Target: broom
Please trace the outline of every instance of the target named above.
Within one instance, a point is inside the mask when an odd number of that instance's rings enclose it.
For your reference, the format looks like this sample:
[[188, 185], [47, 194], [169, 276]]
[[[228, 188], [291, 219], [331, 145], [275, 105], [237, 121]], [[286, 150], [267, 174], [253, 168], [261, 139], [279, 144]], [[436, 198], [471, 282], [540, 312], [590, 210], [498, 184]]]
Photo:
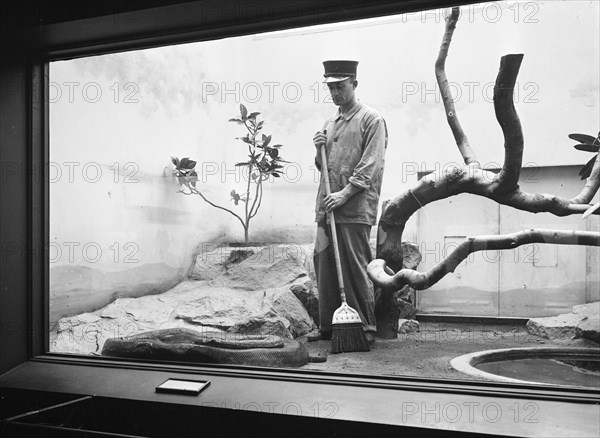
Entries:
[[[370, 351], [370, 347], [365, 335], [361, 319], [357, 311], [347, 305], [341, 267], [337, 237], [335, 220], [333, 210], [328, 215], [333, 245], [337, 276], [342, 304], [333, 314], [332, 323], [332, 340], [331, 353], [366, 351]], [[326, 196], [331, 193], [325, 145], [321, 147], [322, 167], [322, 173], [325, 180]]]

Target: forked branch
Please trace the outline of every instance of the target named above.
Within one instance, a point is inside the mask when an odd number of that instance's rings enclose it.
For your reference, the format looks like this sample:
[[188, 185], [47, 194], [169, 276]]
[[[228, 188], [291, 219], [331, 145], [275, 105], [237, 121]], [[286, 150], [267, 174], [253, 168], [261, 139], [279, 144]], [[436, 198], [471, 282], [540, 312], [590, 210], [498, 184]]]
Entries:
[[513, 249], [526, 244], [538, 243], [566, 245], [577, 245], [600, 246], [600, 233], [581, 231], [567, 231], [536, 229], [532, 229], [511, 234], [469, 237], [463, 242], [444, 260], [426, 272], [421, 272], [411, 269], [401, 269], [393, 275], [386, 273], [386, 261], [382, 259], [373, 260], [368, 268], [368, 273], [373, 282], [384, 289], [396, 290], [407, 284], [417, 290], [424, 290], [441, 280], [445, 275], [454, 271], [458, 265], [472, 253], [485, 250], [496, 250]]
[[[425, 289], [434, 284], [450, 272], [470, 253], [484, 249], [508, 249], [527, 243], [555, 243], [599, 246], [600, 233], [569, 232], [548, 230], [532, 230], [511, 235], [473, 237], [453, 253], [452, 257], [425, 273], [402, 268], [401, 241], [406, 222], [418, 210], [431, 202], [463, 193], [476, 194], [517, 209], [534, 213], [546, 212], [559, 216], [586, 213], [592, 206], [588, 204], [600, 187], [600, 156], [596, 162], [583, 190], [575, 198], [569, 199], [550, 194], [537, 194], [524, 192], [519, 187], [518, 182], [521, 169], [524, 143], [521, 125], [513, 103], [514, 87], [523, 57], [522, 53], [502, 57], [494, 89], [494, 110], [504, 136], [505, 157], [504, 164], [499, 174], [482, 169], [473, 152], [458, 120], [445, 73], [445, 62], [451, 40], [459, 15], [459, 8], [454, 8], [446, 21], [446, 28], [435, 67], [448, 122], [465, 165], [434, 172], [420, 179], [413, 188], [386, 202], [379, 223], [377, 249], [377, 259], [370, 263], [368, 270], [369, 276], [376, 286], [397, 289], [408, 283], [416, 289]], [[592, 213], [600, 215], [600, 208]]]
[[445, 70], [445, 63], [453, 33], [460, 14], [460, 7], [453, 7], [451, 13], [446, 19], [446, 24], [445, 31], [437, 59], [435, 65], [435, 72], [445, 110], [446, 117], [459, 150], [463, 158], [465, 164], [479, 164], [459, 121], [456, 112]]

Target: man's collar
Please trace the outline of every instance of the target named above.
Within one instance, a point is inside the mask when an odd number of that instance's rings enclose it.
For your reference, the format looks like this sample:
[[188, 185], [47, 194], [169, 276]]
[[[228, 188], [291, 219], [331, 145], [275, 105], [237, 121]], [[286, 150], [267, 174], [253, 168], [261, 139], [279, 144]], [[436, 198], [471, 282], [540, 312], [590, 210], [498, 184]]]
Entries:
[[346, 113], [341, 115], [341, 111], [339, 107], [337, 113], [335, 119], [336, 120], [342, 118], [346, 121], [348, 121], [358, 112], [362, 105], [358, 99], [357, 101], [353, 107]]

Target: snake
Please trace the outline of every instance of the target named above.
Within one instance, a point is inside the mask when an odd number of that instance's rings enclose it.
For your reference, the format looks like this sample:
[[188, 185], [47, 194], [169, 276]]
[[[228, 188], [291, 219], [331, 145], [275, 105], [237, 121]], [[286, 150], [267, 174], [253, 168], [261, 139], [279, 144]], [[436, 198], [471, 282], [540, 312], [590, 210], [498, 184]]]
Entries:
[[304, 345], [296, 340], [288, 339], [273, 335], [259, 335], [232, 333], [202, 333], [188, 328], [173, 328], [150, 331], [127, 337], [106, 339], [101, 354], [105, 356], [176, 361], [247, 365], [256, 366], [296, 367], [306, 365], [310, 360], [308, 351]]

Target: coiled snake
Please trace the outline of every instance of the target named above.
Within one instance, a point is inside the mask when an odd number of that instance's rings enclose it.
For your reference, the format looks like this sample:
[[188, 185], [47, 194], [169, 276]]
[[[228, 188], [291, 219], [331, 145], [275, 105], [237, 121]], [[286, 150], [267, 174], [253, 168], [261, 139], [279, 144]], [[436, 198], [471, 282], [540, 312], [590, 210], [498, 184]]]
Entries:
[[261, 366], [294, 367], [303, 366], [309, 362], [309, 354], [304, 345], [297, 341], [272, 335], [251, 335], [232, 333], [202, 333], [194, 330], [183, 328], [173, 328], [147, 332], [123, 338], [108, 339], [103, 346], [102, 355], [109, 356], [177, 361], [248, 365]]

